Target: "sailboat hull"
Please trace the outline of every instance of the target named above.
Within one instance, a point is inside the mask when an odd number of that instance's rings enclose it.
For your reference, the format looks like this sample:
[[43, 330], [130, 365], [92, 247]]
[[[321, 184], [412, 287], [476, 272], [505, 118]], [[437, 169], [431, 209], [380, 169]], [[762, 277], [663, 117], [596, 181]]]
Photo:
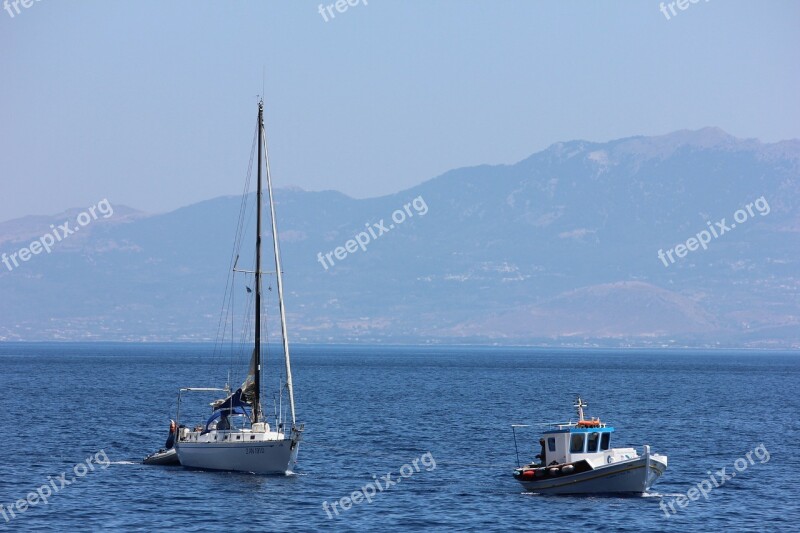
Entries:
[[216, 443], [193, 442], [181, 442], [176, 447], [181, 464], [187, 468], [209, 470], [247, 472], [258, 474], [290, 474], [297, 458], [299, 443], [291, 439], [275, 440], [277, 441]]

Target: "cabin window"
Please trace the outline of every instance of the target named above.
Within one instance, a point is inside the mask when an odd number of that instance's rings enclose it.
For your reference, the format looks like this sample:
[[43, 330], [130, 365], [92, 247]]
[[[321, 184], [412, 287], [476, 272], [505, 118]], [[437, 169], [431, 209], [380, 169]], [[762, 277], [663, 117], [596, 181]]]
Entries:
[[599, 442], [600, 438], [600, 433], [594, 432], [589, 435], [587, 443], [587, 453], [592, 453], [597, 452]]
[[601, 445], [600, 447], [601, 451], [605, 451], [609, 449], [610, 443], [610, 432], [606, 432], [602, 434], [601, 441]]
[[548, 448], [550, 452], [555, 452], [556, 450], [556, 445], [555, 438], [553, 437], [549, 437], [548, 440]]
[[573, 433], [571, 437], [571, 444], [570, 453], [583, 453], [584, 450], [585, 436], [583, 433]]

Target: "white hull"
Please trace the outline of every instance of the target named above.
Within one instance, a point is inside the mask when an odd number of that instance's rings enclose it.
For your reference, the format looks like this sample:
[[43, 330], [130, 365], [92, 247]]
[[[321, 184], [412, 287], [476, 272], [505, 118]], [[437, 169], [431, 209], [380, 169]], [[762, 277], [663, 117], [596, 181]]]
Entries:
[[289, 438], [281, 440], [246, 442], [179, 442], [176, 446], [181, 465], [187, 468], [210, 470], [245, 472], [260, 474], [288, 474], [292, 472], [292, 467], [296, 462], [299, 446], [299, 442]]
[[527, 491], [544, 494], [621, 493], [646, 493], [666, 469], [666, 458], [655, 456], [644, 456], [626, 461], [604, 466], [582, 473], [531, 481], [519, 480]]

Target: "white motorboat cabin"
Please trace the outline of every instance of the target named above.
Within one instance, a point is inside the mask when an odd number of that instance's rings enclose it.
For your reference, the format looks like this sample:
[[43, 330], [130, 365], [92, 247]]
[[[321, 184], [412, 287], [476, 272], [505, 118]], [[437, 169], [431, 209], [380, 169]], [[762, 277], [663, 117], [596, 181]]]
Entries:
[[633, 448], [611, 448], [611, 437], [615, 430], [603, 423], [598, 418], [584, 419], [583, 409], [586, 405], [579, 398], [577, 406], [579, 419], [576, 423], [570, 422], [559, 424], [552, 424], [551, 428], [544, 432], [540, 444], [542, 448], [540, 456], [542, 466], [558, 465], [574, 463], [585, 460], [593, 467], [609, 464], [637, 457], [637, 451]]

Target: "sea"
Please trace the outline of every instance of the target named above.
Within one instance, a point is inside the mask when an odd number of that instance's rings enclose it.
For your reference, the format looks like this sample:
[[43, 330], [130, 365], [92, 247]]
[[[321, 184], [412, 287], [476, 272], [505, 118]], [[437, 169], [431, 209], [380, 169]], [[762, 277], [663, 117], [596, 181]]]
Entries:
[[[434, 346], [293, 345], [292, 352], [297, 419], [306, 429], [293, 475], [276, 476], [200, 471], [142, 465], [142, 458], [164, 445], [180, 387], [224, 385], [228, 375], [216, 368], [232, 361], [211, 344], [1, 343], [0, 348], [3, 434], [0, 470], [0, 530], [19, 531], [538, 531], [800, 531], [800, 489], [800, 354], [768, 351], [628, 350]], [[529, 462], [538, 451], [539, 424], [576, 420], [573, 405], [576, 393], [588, 403], [587, 413], [615, 427], [612, 447], [651, 445], [653, 452], [669, 456], [668, 470], [651, 491], [643, 496], [550, 496], [526, 493], [512, 476], [518, 461]], [[286, 403], [269, 396], [270, 409], [286, 412]], [[279, 370], [264, 379], [279, 388]]]

